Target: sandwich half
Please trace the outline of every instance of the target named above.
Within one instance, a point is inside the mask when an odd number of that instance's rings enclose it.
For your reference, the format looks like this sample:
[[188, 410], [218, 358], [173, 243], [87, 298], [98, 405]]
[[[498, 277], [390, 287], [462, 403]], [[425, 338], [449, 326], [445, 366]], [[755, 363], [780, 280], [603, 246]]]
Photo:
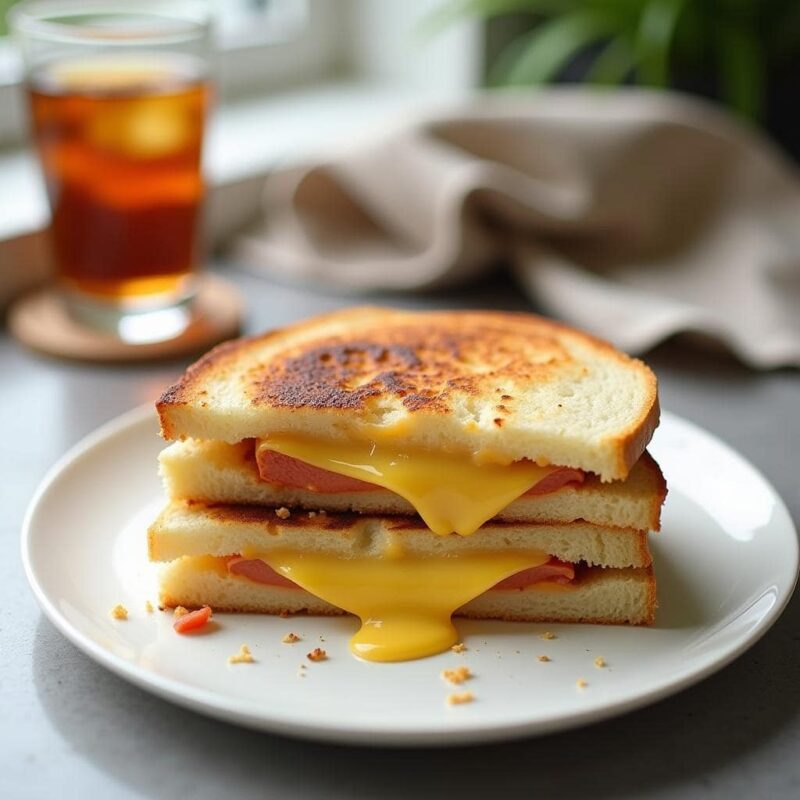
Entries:
[[271, 333], [222, 345], [194, 364], [157, 404], [163, 436], [172, 441], [159, 460], [170, 503], [149, 530], [150, 559], [162, 562], [162, 604], [209, 605], [220, 610], [311, 614], [356, 613], [363, 623], [352, 649], [365, 658], [394, 661], [446, 649], [456, 638], [450, 615], [517, 620], [649, 624], [655, 614], [656, 594], [647, 534], [658, 529], [666, 488], [660, 470], [645, 448], [659, 419], [656, 379], [645, 365], [580, 332], [531, 315], [490, 312], [412, 312], [360, 307], [312, 319]]

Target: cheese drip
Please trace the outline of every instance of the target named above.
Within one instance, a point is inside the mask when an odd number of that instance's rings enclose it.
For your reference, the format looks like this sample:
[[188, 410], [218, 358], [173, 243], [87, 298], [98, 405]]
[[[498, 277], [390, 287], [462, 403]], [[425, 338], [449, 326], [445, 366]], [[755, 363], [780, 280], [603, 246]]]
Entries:
[[365, 660], [382, 662], [403, 661], [437, 654], [451, 647], [459, 638], [451, 620], [452, 615], [458, 608], [504, 579], [525, 569], [546, 563], [550, 556], [540, 551], [491, 551], [419, 556], [407, 554], [396, 548], [390, 548], [381, 556], [358, 556], [349, 558], [322, 553], [282, 550], [248, 554], [247, 557], [260, 558], [276, 571], [318, 597], [359, 617], [362, 625], [350, 642], [351, 651]]
[[430, 529], [437, 534], [446, 535], [454, 532], [468, 536], [557, 468], [540, 466], [530, 461], [519, 461], [508, 464], [478, 463], [474, 457], [421, 450], [402, 450], [389, 444], [366, 442], [339, 443], [319, 441], [283, 434], [277, 434], [258, 441], [257, 448], [265, 448], [294, 458], [316, 467], [381, 486], [401, 496], [411, 503]]

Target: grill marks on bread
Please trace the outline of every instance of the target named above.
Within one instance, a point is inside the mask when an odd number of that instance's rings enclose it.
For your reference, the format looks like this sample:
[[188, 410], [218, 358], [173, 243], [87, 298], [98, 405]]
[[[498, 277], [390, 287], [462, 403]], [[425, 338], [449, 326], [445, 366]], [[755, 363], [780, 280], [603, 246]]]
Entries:
[[[306, 343], [274, 358], [268, 365], [257, 364], [248, 371], [251, 403], [288, 408], [308, 408], [363, 409], [382, 398], [397, 398], [408, 411], [428, 409], [447, 414], [454, 394], [479, 396], [501, 384], [522, 380], [546, 381], [554, 369], [561, 369], [572, 360], [566, 350], [552, 337], [533, 333], [522, 341], [518, 332], [510, 333], [507, 326], [493, 326], [491, 322], [456, 318], [449, 331], [432, 326], [398, 326], [357, 338], [337, 336]], [[508, 410], [500, 403], [497, 412]]]
[[300, 322], [270, 333], [221, 345], [191, 367], [157, 404], [163, 438], [217, 440], [233, 444], [247, 438], [286, 433], [346, 442], [372, 439], [378, 430], [395, 432], [409, 449], [463, 453], [484, 452], [501, 461], [540, 460], [595, 473], [604, 481], [624, 479], [644, 449], [658, 420], [657, 379], [644, 364], [581, 332], [533, 315], [484, 311], [411, 312], [370, 307], [347, 309]]

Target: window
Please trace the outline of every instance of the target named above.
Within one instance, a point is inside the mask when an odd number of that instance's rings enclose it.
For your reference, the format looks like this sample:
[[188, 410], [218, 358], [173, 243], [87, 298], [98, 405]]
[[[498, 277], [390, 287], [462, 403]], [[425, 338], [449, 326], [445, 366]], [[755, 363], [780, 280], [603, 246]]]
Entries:
[[[337, 51], [335, 15], [335, 0], [216, 0], [211, 6], [214, 11], [217, 37], [218, 81], [224, 95], [231, 96], [282, 88], [323, 77], [333, 69]], [[13, 43], [7, 35], [6, 13], [19, 0], [0, 0], [0, 146], [21, 140], [23, 134], [22, 105], [19, 88], [22, 76], [22, 65]]]

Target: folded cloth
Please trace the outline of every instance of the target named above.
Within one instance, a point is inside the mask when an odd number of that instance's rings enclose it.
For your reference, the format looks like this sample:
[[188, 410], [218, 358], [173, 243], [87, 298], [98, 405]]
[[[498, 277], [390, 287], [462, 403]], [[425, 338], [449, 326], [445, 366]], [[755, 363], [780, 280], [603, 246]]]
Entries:
[[532, 93], [478, 97], [461, 111], [432, 115], [324, 163], [276, 172], [266, 182], [262, 221], [236, 244], [249, 263], [280, 277], [332, 284], [354, 290], [416, 290], [460, 284], [495, 269], [512, 268], [522, 289], [551, 314], [594, 332], [629, 352], [641, 352], [678, 331], [700, 332], [724, 343], [744, 361], [756, 367], [800, 366], [800, 183], [792, 165], [757, 133], [708, 104], [681, 96], [636, 89], [609, 92], [581, 89], [558, 89]]

